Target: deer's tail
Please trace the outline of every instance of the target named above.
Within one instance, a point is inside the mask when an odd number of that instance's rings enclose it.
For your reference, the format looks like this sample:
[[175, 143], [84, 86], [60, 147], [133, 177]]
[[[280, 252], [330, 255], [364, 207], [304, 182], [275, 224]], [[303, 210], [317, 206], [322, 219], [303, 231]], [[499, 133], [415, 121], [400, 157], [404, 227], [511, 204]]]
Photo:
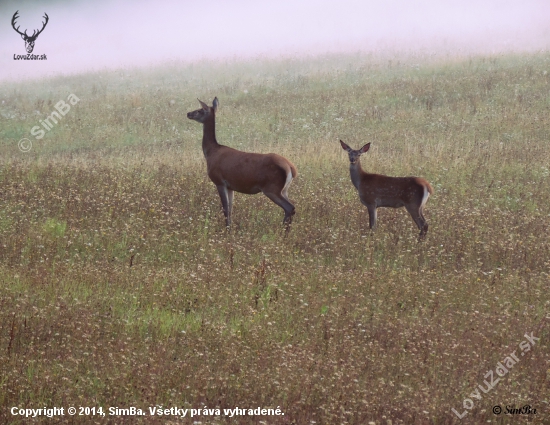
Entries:
[[296, 167], [289, 161], [289, 165], [291, 170], [292, 176], [292, 178], [294, 178], [298, 175]]
[[434, 191], [432, 187], [429, 182], [426, 181], [426, 187], [430, 195], [431, 195], [435, 192]]

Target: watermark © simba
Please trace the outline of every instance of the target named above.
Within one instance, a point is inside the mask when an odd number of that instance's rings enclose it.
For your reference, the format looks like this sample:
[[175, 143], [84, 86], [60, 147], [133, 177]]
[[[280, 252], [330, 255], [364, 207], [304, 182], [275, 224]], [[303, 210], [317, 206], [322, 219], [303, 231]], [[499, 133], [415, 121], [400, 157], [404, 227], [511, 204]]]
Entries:
[[[466, 398], [463, 401], [463, 406], [465, 410], [461, 413], [457, 412], [453, 407], [451, 410], [459, 419], [463, 419], [474, 406], [473, 398], [480, 400], [482, 399], [482, 395], [479, 390], [486, 394], [494, 388], [500, 380], [500, 377], [504, 377], [515, 364], [519, 362], [520, 358], [516, 354], [516, 349], [510, 355], [497, 363], [495, 371], [498, 376], [495, 380], [493, 370], [489, 370], [484, 376], [484, 384], [487, 386], [479, 385], [473, 392], [468, 395], [472, 398]], [[530, 336], [527, 332], [524, 336], [526, 340], [523, 341], [518, 345], [521, 350], [520, 355], [523, 356], [535, 345], [535, 341], [541, 339], [534, 336], [532, 331]], [[489, 377], [490, 382], [486, 381]]]
[[[513, 407], [515, 406], [505, 405], [506, 411], [503, 413], [506, 415], [537, 415], [537, 409], [532, 407], [531, 405], [525, 405], [519, 408]], [[500, 415], [504, 409], [499, 405], [495, 405], [492, 410], [495, 415]]]
[[[63, 117], [70, 111], [71, 107], [77, 104], [80, 100], [76, 95], [70, 94], [67, 99], [67, 101], [61, 100], [54, 105], [55, 110], [47, 117], [43, 120], [39, 120], [42, 127], [38, 126], [34, 126], [31, 130], [31, 134], [38, 140], [42, 139], [45, 135], [46, 131], [50, 131], [58, 122]], [[23, 138], [18, 143], [19, 149], [23, 152], [29, 152], [32, 147], [32, 143], [29, 139]]]

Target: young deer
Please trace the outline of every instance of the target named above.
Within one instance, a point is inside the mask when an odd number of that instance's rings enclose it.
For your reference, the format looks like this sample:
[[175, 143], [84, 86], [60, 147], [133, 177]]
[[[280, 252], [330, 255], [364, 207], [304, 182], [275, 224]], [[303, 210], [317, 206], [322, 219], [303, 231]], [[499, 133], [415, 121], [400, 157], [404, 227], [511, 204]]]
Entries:
[[370, 226], [372, 230], [376, 227], [377, 207], [386, 207], [399, 208], [404, 206], [409, 213], [420, 230], [419, 239], [423, 239], [428, 231], [428, 225], [423, 215], [423, 209], [429, 197], [434, 192], [431, 186], [425, 179], [416, 177], [391, 177], [383, 175], [365, 173], [362, 168], [360, 162], [360, 155], [368, 151], [370, 147], [370, 142], [358, 150], [354, 150], [340, 140], [341, 147], [348, 152], [350, 163], [350, 173], [352, 182], [358, 191], [361, 202], [368, 208]]
[[226, 221], [226, 226], [230, 227], [234, 191], [246, 194], [255, 194], [262, 192], [286, 212], [283, 222], [288, 232], [295, 210], [294, 205], [289, 201], [287, 192], [292, 179], [298, 174], [295, 166], [285, 158], [276, 154], [263, 154], [243, 152], [217, 143], [215, 132], [215, 116], [219, 103], [216, 96], [211, 107], [199, 100], [202, 108], [188, 113], [188, 118], [203, 124], [203, 131], [202, 148], [206, 159], [208, 176], [217, 187]]

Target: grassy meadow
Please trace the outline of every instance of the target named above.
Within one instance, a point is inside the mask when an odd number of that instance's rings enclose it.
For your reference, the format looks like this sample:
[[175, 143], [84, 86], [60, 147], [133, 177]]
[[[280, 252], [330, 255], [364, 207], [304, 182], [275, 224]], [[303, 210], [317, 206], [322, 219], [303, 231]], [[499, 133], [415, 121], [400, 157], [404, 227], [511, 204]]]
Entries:
[[[485, 57], [407, 57], [400, 60], [358, 55], [167, 66], [142, 70], [107, 71], [36, 81], [0, 83], [0, 423], [227, 424], [436, 424], [527, 423], [550, 424], [550, 210], [550, 53]], [[196, 97], [210, 104], [218, 96], [217, 141], [247, 151], [280, 153], [295, 164], [299, 172], [288, 193], [297, 207], [291, 232], [285, 238], [282, 210], [262, 195], [235, 194], [232, 232], [226, 232], [217, 191], [209, 180], [201, 148], [202, 126], [186, 118], [186, 113], [199, 107]], [[418, 230], [405, 210], [379, 209], [377, 231], [368, 229], [368, 214], [350, 180], [348, 160], [337, 139], [355, 148], [372, 141], [371, 150], [361, 158], [364, 170], [395, 176], [417, 175], [428, 179], [435, 191], [424, 209], [430, 228], [425, 242], [417, 242]], [[70, 416], [27, 418], [11, 415], [11, 408], [56, 407], [142, 408], [155, 406], [222, 410], [220, 416]], [[72, 93], [81, 100], [39, 141], [29, 132]], [[519, 359], [488, 393], [475, 390], [515, 350]], [[223, 416], [223, 408], [281, 408], [281, 416]], [[494, 415], [493, 406], [526, 406], [538, 409], [536, 415]], [[531, 333], [539, 339], [527, 353], [517, 347]], [[24, 137], [32, 141], [32, 150], [21, 153], [17, 142]]]

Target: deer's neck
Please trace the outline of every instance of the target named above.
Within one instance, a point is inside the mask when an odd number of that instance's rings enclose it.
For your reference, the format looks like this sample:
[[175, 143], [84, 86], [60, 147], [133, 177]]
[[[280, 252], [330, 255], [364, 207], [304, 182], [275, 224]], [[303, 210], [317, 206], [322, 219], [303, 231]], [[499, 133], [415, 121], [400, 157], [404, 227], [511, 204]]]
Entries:
[[208, 157], [219, 145], [216, 139], [215, 132], [215, 117], [212, 115], [208, 120], [204, 122], [203, 127], [203, 135], [202, 146], [205, 157]]
[[363, 170], [361, 166], [360, 160], [356, 160], [358, 161], [354, 163], [350, 163], [350, 173], [352, 182], [356, 189], [359, 189], [360, 183], [361, 182], [362, 176], [366, 174]]

